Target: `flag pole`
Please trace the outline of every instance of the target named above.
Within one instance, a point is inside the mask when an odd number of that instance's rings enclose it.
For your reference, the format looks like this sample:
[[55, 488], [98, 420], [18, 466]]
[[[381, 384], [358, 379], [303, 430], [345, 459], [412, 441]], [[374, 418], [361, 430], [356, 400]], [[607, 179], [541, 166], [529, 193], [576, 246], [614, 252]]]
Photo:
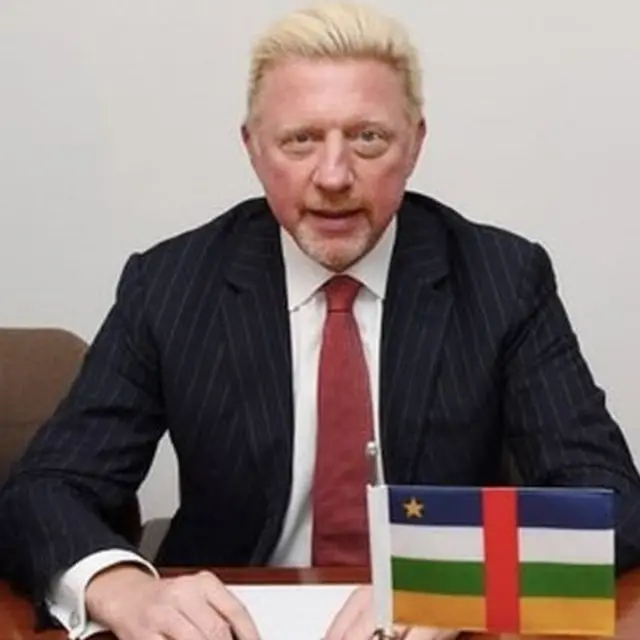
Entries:
[[391, 595], [390, 544], [388, 526], [388, 500], [386, 488], [379, 480], [378, 468], [379, 458], [379, 449], [375, 441], [370, 441], [366, 448], [366, 455], [369, 462], [369, 482], [367, 488], [367, 499], [369, 527], [370, 553], [370, 564], [372, 588], [373, 610], [375, 625], [373, 636], [377, 640], [388, 640], [395, 637], [393, 626]]
[[369, 485], [374, 486], [379, 485], [378, 472], [378, 449], [377, 444], [373, 441], [368, 441], [366, 449], [366, 453], [369, 463]]

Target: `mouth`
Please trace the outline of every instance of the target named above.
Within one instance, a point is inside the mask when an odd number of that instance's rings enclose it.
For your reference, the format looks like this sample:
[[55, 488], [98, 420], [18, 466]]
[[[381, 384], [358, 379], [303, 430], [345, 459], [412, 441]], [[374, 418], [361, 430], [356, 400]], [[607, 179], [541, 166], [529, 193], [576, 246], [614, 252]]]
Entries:
[[314, 216], [326, 219], [345, 219], [362, 213], [362, 209], [358, 208], [352, 209], [331, 210], [325, 209], [308, 209], [307, 212]]
[[359, 208], [333, 210], [335, 209], [307, 209], [308, 217], [316, 231], [327, 237], [349, 235], [356, 232], [361, 227], [363, 218], [364, 210]]

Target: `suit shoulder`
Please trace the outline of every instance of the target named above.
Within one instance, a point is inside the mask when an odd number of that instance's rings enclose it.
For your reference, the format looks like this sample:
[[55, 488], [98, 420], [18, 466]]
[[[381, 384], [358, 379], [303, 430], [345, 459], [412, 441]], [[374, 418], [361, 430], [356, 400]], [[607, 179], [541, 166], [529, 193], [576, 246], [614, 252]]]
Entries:
[[537, 254], [544, 251], [538, 242], [508, 229], [487, 223], [474, 220], [449, 206], [425, 195], [410, 193], [409, 197], [411, 201], [432, 213], [438, 221], [446, 236], [449, 250], [457, 260], [469, 261], [473, 264], [482, 263], [488, 266], [499, 261], [502, 267], [516, 267], [525, 265]]
[[124, 265], [116, 287], [118, 296], [128, 290], [135, 289], [142, 285], [148, 299], [163, 299], [168, 295], [172, 295], [188, 286], [203, 285], [216, 281], [230, 262], [245, 238], [255, 230], [270, 225], [273, 218], [263, 198], [254, 198], [239, 202], [202, 225], [164, 239], [145, 249], [132, 253]]

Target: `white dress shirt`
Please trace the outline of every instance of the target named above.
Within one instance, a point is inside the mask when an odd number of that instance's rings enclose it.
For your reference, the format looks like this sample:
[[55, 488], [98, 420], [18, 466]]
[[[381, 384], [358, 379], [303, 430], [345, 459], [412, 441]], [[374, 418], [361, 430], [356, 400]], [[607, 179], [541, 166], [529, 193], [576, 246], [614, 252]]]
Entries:
[[[320, 289], [334, 274], [304, 254], [290, 236], [283, 232], [281, 236], [285, 268], [292, 347], [294, 422], [293, 480], [290, 501], [281, 537], [271, 560], [272, 564], [280, 566], [309, 566], [311, 562], [311, 534], [312, 518], [310, 493], [314, 467], [317, 418], [317, 387], [318, 365], [326, 307], [324, 294]], [[354, 314], [359, 328], [370, 378], [374, 421], [374, 433], [377, 441], [379, 430], [378, 420], [379, 398], [378, 388], [379, 372], [379, 350], [383, 303], [385, 295], [388, 271], [395, 238], [396, 224], [395, 216], [374, 248], [346, 272], [362, 284], [354, 303]], [[378, 456], [378, 477], [382, 480], [382, 463]]]
[[[306, 256], [284, 230], [281, 237], [291, 331], [293, 397], [294, 401], [294, 436], [292, 486], [290, 499], [281, 536], [269, 562], [274, 566], [309, 566], [311, 562], [312, 520], [310, 493], [314, 467], [316, 426], [316, 388], [322, 331], [325, 315], [325, 298], [320, 288], [334, 274]], [[395, 239], [396, 223], [394, 218], [374, 248], [346, 272], [363, 284], [354, 303], [354, 313], [361, 334], [371, 382], [371, 392], [374, 414], [374, 433], [377, 441], [379, 432], [378, 416], [379, 400], [379, 351], [382, 315], [389, 265]], [[108, 550], [96, 553], [78, 562], [57, 580], [48, 602], [51, 613], [64, 625], [72, 639], [83, 639], [105, 629], [87, 619], [84, 601], [85, 586], [97, 572], [124, 561], [140, 563], [157, 577], [157, 570], [144, 559], [127, 551]], [[378, 477], [382, 480], [382, 459], [378, 456]], [[434, 632], [433, 640], [450, 636], [441, 636]]]

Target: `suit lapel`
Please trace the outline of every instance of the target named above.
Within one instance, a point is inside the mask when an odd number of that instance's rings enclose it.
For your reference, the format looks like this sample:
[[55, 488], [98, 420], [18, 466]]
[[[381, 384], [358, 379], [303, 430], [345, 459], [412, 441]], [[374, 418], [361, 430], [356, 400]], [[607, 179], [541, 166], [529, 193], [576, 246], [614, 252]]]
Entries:
[[381, 351], [380, 412], [382, 451], [387, 482], [408, 483], [413, 481], [425, 432], [427, 414], [452, 301], [447, 275], [448, 271], [447, 240], [445, 231], [441, 223], [433, 213], [406, 200], [398, 216], [398, 227], [396, 243], [390, 266], [382, 326]]
[[227, 271], [227, 278], [230, 285], [229, 302], [225, 306], [225, 321], [234, 368], [233, 375], [238, 379], [243, 405], [242, 419], [248, 430], [248, 444], [255, 467], [262, 478], [267, 518], [252, 560], [255, 564], [264, 562], [278, 539], [288, 501], [292, 471], [293, 424], [292, 376], [289, 322], [286, 299], [285, 273], [281, 252], [278, 225], [265, 205], [247, 221], [247, 228], [242, 231], [241, 243]]

